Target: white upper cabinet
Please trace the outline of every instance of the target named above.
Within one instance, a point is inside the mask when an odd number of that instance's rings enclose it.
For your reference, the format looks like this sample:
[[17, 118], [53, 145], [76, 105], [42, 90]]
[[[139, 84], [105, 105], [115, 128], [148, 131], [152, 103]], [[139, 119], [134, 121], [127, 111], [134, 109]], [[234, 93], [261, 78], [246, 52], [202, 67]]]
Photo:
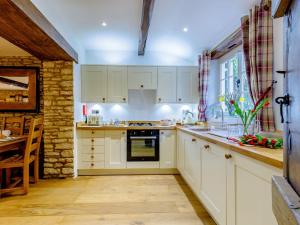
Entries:
[[198, 75], [197, 68], [195, 67], [177, 67], [177, 102], [180, 103], [197, 103], [198, 101]]
[[81, 68], [81, 101], [84, 102], [106, 102], [107, 100], [107, 78], [108, 80], [107, 66], [86, 65], [82, 65]]
[[128, 89], [157, 89], [157, 67], [151, 66], [129, 66], [128, 69]]
[[158, 78], [157, 97], [157, 103], [176, 103], [176, 77], [176, 71], [177, 71], [176, 67], [158, 67]]
[[108, 97], [108, 102], [115, 103], [119, 103], [124, 102], [125, 104], [128, 100], [128, 94], [127, 75], [127, 67], [125, 66], [109, 66], [108, 69], [108, 92], [107, 99]]
[[176, 131], [174, 130], [161, 130], [160, 133], [160, 168], [176, 168]]

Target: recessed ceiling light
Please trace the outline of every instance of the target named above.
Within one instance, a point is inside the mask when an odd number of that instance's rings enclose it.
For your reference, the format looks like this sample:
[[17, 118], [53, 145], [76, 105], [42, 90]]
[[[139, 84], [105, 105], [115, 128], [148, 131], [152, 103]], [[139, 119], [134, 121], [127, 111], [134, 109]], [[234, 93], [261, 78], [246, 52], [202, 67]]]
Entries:
[[104, 21], [100, 24], [104, 27], [108, 26], [106, 25], [108, 24]]
[[188, 30], [188, 27], [185, 27], [181, 30], [184, 32], [188, 32], [189, 28]]

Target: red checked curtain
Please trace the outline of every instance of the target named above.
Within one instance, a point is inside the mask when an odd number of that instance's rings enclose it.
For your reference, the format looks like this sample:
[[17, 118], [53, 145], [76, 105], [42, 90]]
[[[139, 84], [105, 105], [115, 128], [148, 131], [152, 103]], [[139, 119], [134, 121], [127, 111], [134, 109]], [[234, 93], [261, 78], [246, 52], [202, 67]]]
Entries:
[[207, 95], [208, 81], [209, 69], [211, 57], [209, 51], [204, 51], [199, 57], [199, 92], [200, 98], [198, 108], [199, 113], [198, 116], [198, 120], [202, 122], [208, 121], [207, 120], [206, 116], [207, 102]]
[[256, 103], [263, 95], [267, 93], [266, 97], [270, 100], [270, 105], [262, 110], [259, 114], [257, 119], [258, 119], [261, 131], [274, 131], [275, 127], [272, 100], [273, 67], [273, 24], [271, 12], [271, 0], [262, 0], [259, 6], [258, 4], [250, 10], [250, 15], [242, 18], [241, 25], [243, 36], [243, 48], [245, 57], [246, 71], [248, 79], [250, 94], [254, 103]]

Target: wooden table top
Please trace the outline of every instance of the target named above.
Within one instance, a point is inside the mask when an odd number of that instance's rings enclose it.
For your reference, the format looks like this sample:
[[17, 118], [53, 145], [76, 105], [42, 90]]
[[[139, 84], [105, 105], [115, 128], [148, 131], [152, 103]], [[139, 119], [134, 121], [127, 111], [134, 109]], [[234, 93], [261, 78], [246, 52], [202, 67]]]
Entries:
[[17, 147], [26, 142], [27, 138], [27, 136], [21, 136], [17, 137], [14, 137], [13, 139], [6, 141], [0, 141], [0, 153], [6, 152], [16, 148]]

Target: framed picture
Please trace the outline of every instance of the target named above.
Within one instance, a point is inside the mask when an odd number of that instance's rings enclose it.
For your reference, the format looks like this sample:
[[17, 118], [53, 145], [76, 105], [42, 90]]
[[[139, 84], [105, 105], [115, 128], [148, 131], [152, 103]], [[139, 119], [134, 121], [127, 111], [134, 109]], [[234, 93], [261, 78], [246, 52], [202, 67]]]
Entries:
[[22, 111], [39, 112], [39, 95], [40, 97], [39, 88], [40, 83], [39, 80], [39, 67], [10, 67], [0, 66], [0, 111]]

